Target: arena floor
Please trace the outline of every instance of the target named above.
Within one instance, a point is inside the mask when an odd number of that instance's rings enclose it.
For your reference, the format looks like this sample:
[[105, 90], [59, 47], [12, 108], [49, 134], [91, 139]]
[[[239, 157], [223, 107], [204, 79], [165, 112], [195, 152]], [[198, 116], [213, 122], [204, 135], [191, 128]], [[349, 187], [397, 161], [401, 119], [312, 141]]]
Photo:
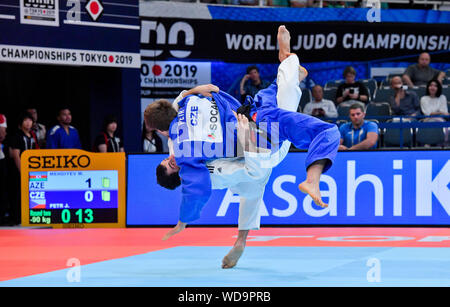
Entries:
[[221, 270], [221, 260], [231, 247], [237, 234], [235, 228], [196, 228], [192, 227], [167, 241], [160, 241], [169, 228], [84, 229], [0, 229], [0, 287], [31, 286], [70, 286], [154, 286], [177, 287], [271, 287], [306, 286], [450, 286], [450, 229], [445, 228], [264, 228], [250, 233], [246, 249], [236, 268]]

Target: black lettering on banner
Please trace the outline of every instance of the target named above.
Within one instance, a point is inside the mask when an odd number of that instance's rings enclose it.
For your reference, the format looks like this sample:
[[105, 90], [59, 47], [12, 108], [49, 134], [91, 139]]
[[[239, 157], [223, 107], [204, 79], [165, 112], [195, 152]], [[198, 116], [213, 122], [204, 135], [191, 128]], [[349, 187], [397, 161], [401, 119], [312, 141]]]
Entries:
[[32, 169], [36, 169], [40, 167], [40, 160], [39, 162], [40, 157], [34, 156], [30, 156], [28, 160], [29, 164], [28, 167]]
[[45, 169], [58, 168], [85, 168], [90, 166], [91, 162], [90, 157], [86, 155], [76, 156], [78, 155], [74, 155], [70, 156], [67, 155], [63, 156], [30, 156], [28, 159], [28, 167], [31, 169], [37, 169], [41, 168]]

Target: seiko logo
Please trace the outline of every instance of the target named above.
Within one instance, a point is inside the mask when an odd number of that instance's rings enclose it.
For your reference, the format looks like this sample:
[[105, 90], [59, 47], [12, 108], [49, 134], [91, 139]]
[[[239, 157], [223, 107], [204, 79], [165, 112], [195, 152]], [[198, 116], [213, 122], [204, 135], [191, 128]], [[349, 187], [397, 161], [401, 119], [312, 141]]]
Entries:
[[[194, 45], [194, 31], [191, 25], [185, 22], [177, 22], [171, 25], [167, 35], [166, 27], [161, 22], [145, 20], [142, 20], [141, 25], [141, 44], [151, 46], [157, 46], [162, 47], [166, 44], [170, 46], [183, 48]], [[144, 47], [140, 49], [142, 57], [152, 57], [152, 58], [160, 56], [164, 50], [160, 49], [148, 49]], [[187, 58], [192, 52], [188, 50], [175, 50], [169, 49], [171, 56], [178, 58]], [[184, 36], [184, 42], [179, 42], [177, 38]]]
[[60, 156], [30, 156], [28, 159], [28, 167], [31, 169], [38, 169], [42, 168], [44, 169], [49, 168], [47, 169], [56, 168], [87, 168], [90, 164], [90, 158], [86, 155], [79, 155], [81, 156], [73, 155], [64, 155]]

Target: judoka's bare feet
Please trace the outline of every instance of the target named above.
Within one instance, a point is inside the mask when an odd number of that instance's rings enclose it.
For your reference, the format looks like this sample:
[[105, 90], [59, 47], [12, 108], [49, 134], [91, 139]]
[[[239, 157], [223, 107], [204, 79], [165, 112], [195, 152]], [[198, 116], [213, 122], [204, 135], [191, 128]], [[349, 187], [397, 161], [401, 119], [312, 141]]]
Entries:
[[319, 187], [319, 183], [313, 183], [309, 182], [305, 181], [298, 185], [300, 191], [307, 194], [312, 198], [316, 205], [325, 208], [329, 206], [322, 201]]
[[230, 251], [223, 259], [222, 262], [222, 268], [224, 269], [233, 268], [237, 263], [243, 253], [245, 248], [245, 244], [236, 244]]
[[314, 162], [308, 166], [307, 171], [307, 179], [298, 186], [301, 192], [308, 194], [318, 206], [323, 207], [328, 207], [328, 205], [323, 202], [321, 198], [320, 190], [319, 186], [320, 182], [320, 177], [322, 173], [327, 162], [326, 158]]
[[233, 268], [237, 263], [244, 251], [249, 230], [239, 230], [238, 232], [238, 236], [235, 242], [233, 247], [227, 255], [223, 258], [222, 263], [222, 268], [224, 269]]
[[284, 25], [281, 25], [280, 27], [279, 25], [277, 37], [279, 48], [279, 58], [280, 62], [283, 62], [290, 54], [291, 56], [290, 47], [290, 41], [291, 37], [289, 32]]

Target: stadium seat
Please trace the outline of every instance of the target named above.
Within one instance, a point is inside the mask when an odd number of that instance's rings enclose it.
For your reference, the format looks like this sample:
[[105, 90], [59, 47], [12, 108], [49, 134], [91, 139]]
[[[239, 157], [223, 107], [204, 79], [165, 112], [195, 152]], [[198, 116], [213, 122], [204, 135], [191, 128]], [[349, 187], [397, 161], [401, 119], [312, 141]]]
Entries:
[[340, 117], [347, 117], [349, 116], [349, 112], [350, 106], [344, 106], [338, 105], [337, 110], [339, 118]]
[[362, 83], [369, 89], [370, 97], [370, 101], [374, 101], [372, 100], [374, 99], [377, 87], [377, 83], [375, 79], [360, 79], [362, 80], [357, 80]]
[[302, 89], [302, 95], [300, 100], [299, 107], [297, 111], [300, 112], [303, 110], [306, 104], [312, 101], [312, 95], [310, 90], [308, 89]]
[[[391, 111], [390, 104], [386, 102], [380, 102], [374, 103], [376, 102], [370, 102], [366, 107], [366, 115], [367, 117], [376, 116], [389, 116], [391, 115]], [[377, 119], [381, 122], [384, 122], [388, 119]]]
[[330, 89], [334, 88], [334, 89], [338, 87], [340, 84], [344, 82], [344, 80], [333, 80], [326, 82], [324, 89]]
[[384, 87], [377, 90], [375, 97], [373, 101], [376, 102], [388, 102], [390, 97], [394, 95], [394, 91], [392, 88], [388, 87]]
[[335, 104], [336, 102], [336, 96], [337, 88], [330, 88], [328, 89], [324, 89], [323, 94], [323, 99], [325, 99], [333, 101]]
[[[442, 89], [442, 94], [446, 97], [448, 102], [450, 101], [450, 86], [446, 85], [444, 85]], [[450, 108], [449, 111], [450, 113]]]
[[445, 141], [445, 134], [443, 128], [417, 128], [416, 131], [416, 140], [417, 146], [423, 146], [426, 144], [433, 146], [437, 146], [442, 145]]
[[445, 85], [449, 85], [450, 83], [450, 77], [446, 77], [445, 79], [444, 77], [442, 84]]
[[395, 128], [385, 128], [383, 131], [383, 139], [384, 147], [400, 147], [400, 131], [404, 132], [403, 133], [403, 146], [406, 147], [411, 147], [412, 145], [412, 136], [413, 134], [412, 129], [408, 128], [401, 129]]
[[426, 94], [426, 87], [413, 87], [415, 88], [410, 88], [407, 90], [415, 92], [417, 95], [420, 101], [420, 98]]

